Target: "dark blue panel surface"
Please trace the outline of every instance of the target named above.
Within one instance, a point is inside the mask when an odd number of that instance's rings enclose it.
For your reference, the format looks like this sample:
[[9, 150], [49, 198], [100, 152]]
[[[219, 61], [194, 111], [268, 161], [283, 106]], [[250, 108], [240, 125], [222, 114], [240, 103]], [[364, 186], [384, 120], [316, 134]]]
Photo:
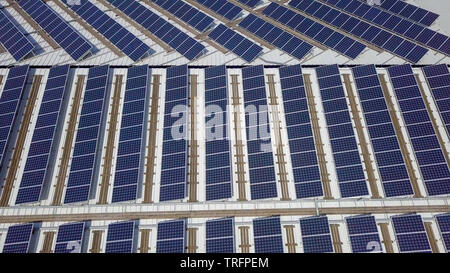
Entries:
[[280, 221], [280, 217], [276, 216], [277, 217], [259, 218], [253, 220], [253, 230], [255, 246], [255, 253], [283, 253], [283, 246], [281, 225]]
[[333, 252], [333, 248], [330, 230], [327, 216], [319, 216], [315, 217], [304, 218], [300, 219], [300, 225], [302, 237], [304, 252], [307, 253], [328, 253]]
[[392, 221], [398, 244], [400, 252], [430, 252], [431, 248], [428, 239], [422, 219], [420, 215], [401, 215], [397, 216], [393, 216]]

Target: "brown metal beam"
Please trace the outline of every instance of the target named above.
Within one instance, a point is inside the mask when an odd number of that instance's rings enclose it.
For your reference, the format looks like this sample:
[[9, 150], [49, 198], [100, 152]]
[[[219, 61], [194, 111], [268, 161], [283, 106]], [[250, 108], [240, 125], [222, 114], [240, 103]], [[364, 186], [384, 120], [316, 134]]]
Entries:
[[429, 239], [430, 244], [432, 252], [433, 253], [440, 253], [439, 248], [437, 244], [437, 240], [434, 234], [432, 227], [432, 223], [430, 222], [424, 222], [425, 227], [428, 239]]
[[103, 231], [101, 230], [96, 230], [94, 231], [93, 232], [92, 246], [91, 249], [88, 251], [91, 253], [100, 253], [101, 251], [101, 246]]
[[55, 232], [44, 232], [44, 238], [43, 247], [40, 253], [52, 253], [53, 241], [55, 234]]
[[382, 242], [385, 246], [386, 252], [389, 253], [394, 253], [393, 242], [390, 236], [390, 235], [388, 227], [388, 223], [379, 223], [382, 235]]
[[285, 244], [288, 249], [288, 253], [296, 253], [296, 249], [297, 243], [295, 243], [294, 228], [294, 226], [292, 225], [288, 225], [284, 226], [286, 233], [287, 243]]
[[151, 229], [141, 229], [140, 232], [141, 234], [141, 238], [139, 250], [140, 253], [149, 253], [150, 249], [149, 245]]
[[197, 75], [190, 75], [190, 87], [191, 91], [190, 108], [190, 137], [189, 164], [189, 202], [198, 202], [197, 192], [198, 180], [198, 151], [197, 128], [197, 121], [196, 117], [197, 111], [197, 94], [198, 82]]
[[187, 239], [188, 243], [187, 248], [187, 253], [196, 253], [197, 251], [197, 228], [188, 228], [187, 233]]
[[335, 251], [335, 253], [343, 253], [342, 244], [343, 244], [340, 238], [339, 229], [339, 225], [337, 224], [331, 224], [330, 227], [332, 238], [333, 243], [333, 247]]
[[247, 226], [241, 226], [239, 227], [240, 233], [241, 243], [239, 246], [241, 249], [241, 253], [248, 253], [250, 252], [249, 233], [249, 227]]

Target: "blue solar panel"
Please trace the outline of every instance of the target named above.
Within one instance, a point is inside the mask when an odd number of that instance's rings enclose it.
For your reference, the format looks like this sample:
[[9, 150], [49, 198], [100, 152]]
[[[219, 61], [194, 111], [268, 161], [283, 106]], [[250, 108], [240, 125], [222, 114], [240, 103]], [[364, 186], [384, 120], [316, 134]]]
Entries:
[[214, 21], [214, 19], [199, 10], [188, 4], [180, 0], [155, 0], [151, 1], [168, 11], [180, 19], [200, 32], [204, 32], [210, 28]]
[[206, 253], [235, 253], [234, 232], [234, 218], [223, 218], [219, 219], [210, 220], [206, 222]]
[[3, 253], [30, 253], [34, 251], [36, 236], [40, 225], [36, 223], [37, 224], [26, 224], [10, 226], [8, 229], [3, 249]]
[[5, 8], [0, 4], [0, 42], [8, 51], [13, 57], [16, 61], [20, 61], [31, 53], [32, 53], [35, 47], [31, 41], [19, 29], [16, 22], [13, 22], [7, 14]]
[[206, 52], [206, 48], [200, 43], [156, 14], [134, 0], [109, 0], [107, 1], [123, 12], [128, 16], [174, 49], [182, 55], [191, 61], [195, 59]]
[[251, 196], [252, 200], [268, 198], [275, 198], [278, 196], [277, 191], [275, 170], [270, 133], [268, 106], [266, 94], [264, 70], [263, 66], [256, 66], [242, 69], [243, 81], [244, 104], [246, 109], [246, 124], [247, 146], [248, 155]]
[[333, 252], [333, 248], [330, 230], [327, 216], [317, 216], [313, 217], [304, 218], [300, 219], [300, 224], [302, 239], [303, 243], [304, 253], [328, 253]]
[[263, 48], [241, 35], [235, 31], [220, 23], [208, 36], [209, 37], [219, 44], [223, 46], [242, 58], [243, 59], [248, 62], [251, 62], [263, 52]]
[[29, 66], [20, 66], [9, 69], [8, 77], [3, 88], [0, 99], [0, 166], [2, 166], [2, 162], [5, 155], [6, 150], [9, 139], [10, 134], [16, 118], [18, 109], [19, 109], [19, 104], [22, 98], [24, 89], [26, 83]]
[[259, 218], [253, 220], [253, 228], [255, 248], [255, 253], [283, 253], [282, 228], [281, 230], [280, 216], [273, 216], [275, 217]]
[[[135, 200], [139, 192], [139, 187], [142, 183], [142, 174], [144, 167], [145, 141], [145, 130], [147, 122], [148, 111], [149, 77], [149, 70], [147, 65], [134, 67], [128, 69], [128, 77], [126, 85], [125, 95], [121, 126], [119, 140], [112, 200], [113, 203], [117, 202], [130, 201]], [[128, 137], [131, 131], [135, 132], [132, 137]], [[128, 148], [133, 146], [133, 149]]]
[[[86, 85], [86, 89], [84, 93], [84, 99], [81, 108], [81, 112], [73, 150], [73, 154], [64, 202], [65, 204], [70, 203], [84, 202], [89, 200], [91, 187], [96, 180], [95, 173], [96, 166], [101, 156], [101, 152], [96, 152], [102, 149], [99, 144], [99, 140], [104, 132], [102, 129], [102, 120], [107, 111], [105, 111], [107, 98], [108, 94], [107, 89], [109, 74], [109, 65], [90, 68], [88, 78]], [[90, 105], [95, 102], [95, 109], [90, 109]]]
[[450, 214], [446, 214], [442, 215], [439, 215], [435, 216], [439, 229], [443, 243], [447, 252], [450, 252]]
[[54, 139], [57, 123], [60, 118], [61, 105], [66, 92], [71, 92], [65, 89], [69, 71], [69, 65], [55, 67], [50, 69], [47, 82], [36, 123], [25, 166], [24, 172], [22, 176], [16, 200], [16, 204], [35, 202], [39, 201], [46, 178], [50, 175], [49, 166], [52, 148], [58, 140]]
[[380, 7], [386, 10], [403, 17], [415, 22], [428, 26], [432, 25], [439, 16], [438, 14], [434, 13], [399, 0], [382, 0]]
[[151, 48], [144, 43], [133, 34], [110, 17], [104, 12], [87, 0], [82, 0], [78, 5], [72, 5], [69, 0], [66, 1], [69, 7], [116, 46], [118, 48], [134, 61], [137, 61], [151, 54]]
[[135, 244], [137, 236], [137, 232], [138, 221], [128, 221], [126, 222], [121, 222], [110, 224], [109, 223], [107, 235], [105, 253], [132, 253], [135, 249]]
[[[398, 15], [387, 12], [376, 6], [371, 6], [367, 3], [363, 3], [357, 0], [342, 0], [336, 3], [336, 0], [323, 0], [330, 5], [334, 6], [351, 14], [359, 17], [375, 25], [386, 28], [392, 32], [422, 44], [448, 55], [450, 54], [450, 37], [424, 27], [407, 19], [404, 19]], [[367, 11], [362, 14], [355, 10], [362, 6], [364, 6]], [[422, 35], [430, 36], [431, 39], [423, 39]], [[312, 0], [301, 0], [303, 1], [314, 1]], [[392, 23], [393, 19], [396, 23]], [[294, 1], [299, 2], [300, 0], [296, 0]]]
[[237, 18], [242, 12], [241, 8], [231, 3], [226, 0], [194, 0], [196, 1], [202, 5], [210, 9], [229, 20], [233, 20]]
[[381, 181], [383, 186], [386, 197], [410, 195], [414, 193], [410, 182], [409, 177], [405, 163], [389, 112], [376, 70], [374, 65], [356, 67], [352, 69], [368, 129], [370, 138], [374, 149], [376, 160], [381, 177]]
[[[297, 65], [280, 68], [280, 75], [286, 126], [288, 133], [290, 152], [297, 198], [305, 198], [323, 196], [323, 192], [320, 173], [314, 139], [305, 90], [301, 66]], [[300, 127], [305, 136], [297, 137], [297, 131]]]
[[184, 253], [186, 248], [186, 242], [187, 220], [183, 219], [179, 220], [167, 221], [158, 223], [156, 253]]
[[231, 144], [228, 138], [228, 112], [227, 108], [228, 104], [228, 90], [226, 66], [218, 66], [205, 69], [205, 105], [206, 113], [205, 122], [206, 126], [205, 130], [206, 140], [206, 201], [230, 198], [232, 195], [232, 161]]
[[434, 130], [430, 116], [428, 114], [426, 106], [419, 89], [412, 69], [410, 65], [403, 65], [388, 68], [389, 75], [400, 107], [413, 148], [429, 196], [446, 194], [450, 194], [450, 171], [439, 143], [438, 138]]
[[254, 8], [262, 1], [260, 0], [236, 0], [239, 2], [243, 4], [252, 8]]
[[[325, 45], [346, 56], [352, 59], [356, 58], [366, 47], [366, 46], [351, 38], [343, 35], [320, 23], [309, 19], [277, 3], [271, 3], [263, 12], [263, 14], [273, 19], [297, 32], [298, 32], [320, 43]], [[290, 6], [294, 6], [295, 0], [294, 3], [290, 2]]]
[[[160, 201], [179, 200], [185, 198], [187, 194], [188, 172], [188, 129], [189, 121], [186, 117], [189, 104], [189, 90], [188, 86], [189, 76], [188, 66], [180, 66], [176, 67], [167, 68], [164, 122], [161, 181], [160, 194]], [[177, 160], [173, 160], [176, 156]]]
[[347, 217], [346, 219], [347, 227], [350, 239], [353, 254], [354, 253], [378, 252], [382, 252], [381, 243], [376, 223], [374, 216], [366, 215], [359, 215], [361, 216]]
[[349, 197], [364, 196], [369, 194], [366, 182], [361, 158], [359, 154], [356, 137], [354, 132], [350, 114], [347, 103], [345, 93], [337, 65], [318, 67], [316, 70], [327, 124], [338, 178], [339, 185], [342, 197]]
[[431, 89], [432, 94], [439, 111], [441, 117], [448, 134], [450, 137], [450, 107], [449, 109], [450, 101], [450, 74], [448, 68], [444, 63], [440, 65], [429, 66], [423, 68], [428, 84]]
[[286, 32], [272, 24], [252, 14], [250, 14], [239, 23], [239, 26], [245, 29], [260, 38], [278, 48], [288, 54], [298, 59], [302, 59], [312, 50], [313, 46], [306, 42]]
[[407, 252], [431, 252], [431, 250], [426, 231], [420, 215], [401, 215], [397, 216], [393, 216], [392, 221], [400, 252], [402, 253]]
[[53, 9], [48, 6], [41, 0], [22, 0], [17, 2], [57, 43], [75, 60], [78, 61], [93, 51], [93, 46], [89, 43], [87, 39], [74, 30], [74, 28], [59, 16]]
[[57, 236], [55, 247], [55, 253], [81, 253], [82, 250], [83, 238], [85, 235], [85, 222], [81, 222], [77, 223], [72, 223], [66, 224], [59, 226]]

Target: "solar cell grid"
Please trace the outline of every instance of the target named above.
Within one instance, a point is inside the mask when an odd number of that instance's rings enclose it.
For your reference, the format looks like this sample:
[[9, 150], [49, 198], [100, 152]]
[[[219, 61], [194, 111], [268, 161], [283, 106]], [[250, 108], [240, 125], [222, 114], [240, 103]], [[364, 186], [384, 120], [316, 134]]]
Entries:
[[252, 8], [254, 8], [262, 1], [260, 0], [239, 0], [237, 1], [243, 4]]
[[257, 218], [253, 220], [253, 228], [255, 247], [255, 253], [283, 253], [283, 245], [280, 218], [278, 215], [273, 217], [261, 218]]
[[129, 221], [125, 222], [121, 222], [113, 223], [108, 225], [108, 229], [106, 241], [106, 245], [105, 252], [108, 253], [133, 253], [133, 248], [134, 240], [137, 224], [135, 221]]
[[431, 252], [431, 250], [426, 231], [420, 215], [401, 215], [391, 217], [400, 252]]
[[158, 223], [156, 253], [185, 253], [186, 243], [187, 219], [183, 219], [179, 220], [167, 221]]
[[447, 252], [450, 252], [450, 214], [442, 214], [444, 215], [439, 215], [435, 216], [436, 221], [438, 225], [442, 240], [444, 244], [445, 248]]
[[242, 12], [241, 8], [231, 3], [226, 0], [194, 0], [196, 1], [202, 5], [210, 9], [229, 20], [233, 20], [237, 18]]
[[328, 253], [333, 252], [333, 248], [330, 230], [327, 216], [317, 216], [313, 217], [304, 218], [300, 219], [300, 224], [304, 253]]
[[383, 0], [380, 7], [393, 13], [401, 16], [415, 22], [422, 24], [426, 26], [431, 26], [439, 16], [438, 14], [429, 11], [415, 6], [410, 4], [403, 1], [395, 0]]
[[33, 224], [24, 224], [22, 225], [14, 225], [9, 227], [7, 232], [6, 237], [3, 248], [3, 253], [28, 253], [32, 236], [33, 230]]
[[234, 218], [223, 218], [219, 219], [210, 220], [206, 222], [206, 253], [234, 253]]
[[353, 254], [354, 253], [377, 252], [382, 252], [381, 244], [376, 223], [374, 216], [366, 215], [359, 215], [361, 216], [347, 217], [346, 219], [347, 227], [350, 239]]
[[85, 226], [85, 222], [80, 222], [78, 223], [71, 223], [62, 225], [58, 227], [58, 231], [56, 240], [55, 249], [55, 253], [81, 253], [81, 248], [84, 232]]

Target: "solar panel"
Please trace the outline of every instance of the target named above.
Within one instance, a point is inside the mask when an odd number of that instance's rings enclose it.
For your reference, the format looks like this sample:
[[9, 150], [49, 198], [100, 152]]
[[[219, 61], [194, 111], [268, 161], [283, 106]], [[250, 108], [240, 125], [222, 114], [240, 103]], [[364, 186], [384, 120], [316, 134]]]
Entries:
[[275, 198], [278, 196], [276, 182], [276, 178], [271, 139], [270, 134], [270, 129], [267, 97], [266, 95], [264, 69], [263, 66], [255, 66], [242, 69], [244, 102], [246, 113], [246, 125], [247, 145], [251, 195], [251, 200], [270, 198]]
[[370, 138], [374, 151], [377, 165], [381, 176], [381, 180], [386, 197], [411, 195], [414, 194], [407, 169], [394, 128], [376, 70], [374, 65], [356, 67], [352, 69], [362, 107]]
[[59, 141], [55, 138], [56, 127], [61, 114], [61, 105], [66, 92], [70, 92], [70, 89], [66, 90], [67, 79], [70, 67], [66, 65], [51, 68], [48, 75], [47, 82], [43, 97], [39, 111], [24, 169], [16, 199], [16, 204], [35, 202], [39, 201], [42, 193], [45, 181], [51, 173], [49, 167], [52, 148]]
[[408, 19], [415, 22], [422, 24], [426, 26], [431, 26], [439, 16], [438, 14], [429, 11], [415, 6], [399, 0], [381, 0], [381, 8]]
[[3, 88], [0, 99], [0, 166], [2, 165], [2, 161], [5, 155], [6, 149], [9, 139], [10, 134], [16, 118], [19, 109], [19, 105], [23, 95], [23, 93], [27, 79], [27, 75], [29, 70], [29, 65], [24, 66], [14, 67], [9, 70], [8, 76]]
[[184, 253], [186, 248], [186, 242], [187, 220], [183, 219], [179, 220], [167, 221], [158, 223], [156, 253]]
[[450, 252], [450, 214], [445, 214], [443, 215], [439, 215], [435, 216], [436, 221], [438, 225], [442, 240], [444, 244], [445, 248], [447, 252]]
[[401, 65], [388, 68], [389, 75], [401, 110], [412, 145], [427, 191], [429, 196], [446, 194], [450, 194], [450, 171], [446, 161], [430, 117], [418, 86], [412, 69], [410, 65]]
[[[273, 2], [263, 10], [263, 14], [273, 19], [297, 32], [302, 34], [352, 59], [356, 58], [366, 47], [366, 46], [355, 40], [347, 36], [343, 35], [316, 21], [313, 21], [279, 4]], [[292, 2], [296, 3], [296, 1], [291, 1], [288, 5], [295, 6]]]
[[333, 253], [333, 247], [329, 225], [327, 216], [314, 216], [300, 219], [300, 224], [304, 253]]
[[114, 20], [88, 0], [82, 0], [81, 3], [76, 5], [70, 4], [71, 0], [66, 0], [68, 6], [100, 33], [135, 62], [151, 54], [151, 48], [129, 31]]
[[223, 46], [234, 53], [239, 56], [247, 62], [251, 62], [262, 53], [263, 49], [262, 47], [256, 44], [235, 31], [222, 24], [220, 24], [207, 36], [212, 39], [219, 44]]
[[57, 236], [55, 247], [55, 253], [81, 253], [82, 251], [83, 238], [85, 235], [85, 222], [79, 222], [77, 223], [70, 223], [59, 226]]
[[239, 2], [243, 4], [252, 8], [254, 8], [262, 1], [260, 0], [236, 0]]
[[41, 0], [22, 0], [17, 2], [34, 20], [38, 24], [70, 55], [73, 59], [77, 61], [83, 58], [93, 51], [93, 47], [86, 38], [81, 35], [68, 23], [59, 16], [53, 9], [48, 6]]
[[7, 233], [3, 249], [3, 253], [30, 253], [34, 251], [37, 236], [36, 236], [40, 225], [36, 223], [34, 224], [30, 224], [14, 225], [9, 227]]
[[148, 89], [150, 72], [148, 66], [143, 66], [133, 67], [128, 69], [128, 76], [126, 86], [120, 133], [119, 140], [113, 191], [112, 198], [112, 203], [127, 201], [131, 201], [137, 198], [139, 187], [142, 183], [142, 178], [144, 166], [145, 147], [146, 140], [145, 136], [146, 124], [147, 124], [149, 91]]
[[431, 250], [426, 231], [420, 215], [400, 215], [398, 216], [392, 216], [392, 221], [399, 248], [400, 253], [410, 252], [426, 252], [431, 253]]
[[231, 3], [226, 0], [194, 0], [197, 2], [206, 7], [210, 9], [229, 20], [233, 20], [237, 18], [242, 12], [241, 8]]
[[252, 33], [261, 39], [278, 48], [284, 52], [298, 59], [302, 59], [312, 50], [313, 46], [306, 42], [296, 37], [276, 26], [252, 14], [250, 14], [240, 22], [239, 25], [241, 27]]
[[135, 244], [137, 236], [136, 230], [138, 226], [138, 221], [127, 221], [125, 222], [121, 222], [113, 223], [108, 225], [108, 229], [106, 243], [105, 253], [133, 253], [135, 250]]
[[323, 192], [316, 148], [305, 90], [301, 66], [297, 65], [279, 68], [286, 125], [288, 136], [292, 167], [297, 198], [305, 198], [323, 196]]
[[358, 215], [360, 216], [347, 217], [346, 219], [347, 227], [350, 239], [352, 250], [353, 253], [382, 252], [381, 242], [380, 239], [375, 219], [375, 217], [370, 215]]
[[189, 73], [187, 65], [183, 66], [173, 67], [167, 69], [166, 84], [164, 122], [161, 173], [160, 201], [180, 200], [187, 196], [188, 170], [188, 127], [189, 123], [187, 110], [189, 106], [189, 100], [190, 94], [188, 85], [189, 79]]
[[[385, 11], [375, 6], [371, 6], [367, 3], [363, 3], [357, 0], [342, 0], [336, 3], [336, 0], [323, 0], [333, 7], [334, 6], [351, 14], [359, 17], [373, 24], [387, 29], [397, 34], [422, 44], [448, 55], [450, 54], [450, 37], [427, 28], [396, 15]], [[365, 7], [365, 12], [355, 11], [360, 7]], [[305, 1], [315, 1], [313, 0], [302, 0]]]
[[364, 196], [369, 194], [356, 138], [346, 98], [346, 96], [337, 64], [328, 66], [323, 66], [316, 69], [322, 101], [334, 159], [337, 173], [340, 191], [343, 198], [349, 197]]
[[73, 153], [64, 201], [65, 204], [72, 203], [84, 202], [89, 200], [91, 186], [96, 180], [94, 173], [98, 162], [101, 156], [101, 145], [99, 145], [99, 140], [104, 132], [102, 129], [102, 120], [107, 113], [106, 109], [108, 92], [107, 87], [109, 76], [109, 65], [90, 68], [89, 71], [78, 126], [73, 151]]
[[283, 245], [281, 225], [279, 216], [274, 216], [272, 217], [262, 218], [258, 218], [253, 220], [253, 228], [255, 248], [255, 253], [283, 253]]
[[33, 52], [35, 47], [28, 37], [25, 36], [19, 29], [16, 22], [13, 22], [7, 14], [5, 8], [0, 4], [0, 42], [8, 51], [13, 57], [16, 61], [20, 61]]
[[228, 90], [226, 66], [218, 66], [205, 69], [205, 103], [206, 115], [205, 119], [206, 151], [206, 201], [224, 199], [232, 197], [232, 161], [231, 145], [227, 130], [228, 130]]
[[214, 22], [214, 19], [199, 10], [188, 4], [180, 0], [153, 0], [153, 2], [177, 17], [200, 32], [204, 32], [209, 29]]
[[136, 22], [141, 25], [150, 32], [163, 41], [182, 55], [191, 61], [206, 53], [206, 47], [176, 27], [134, 0], [109, 0], [107, 1], [120, 10]]
[[[429, 50], [413, 43], [397, 35], [389, 33], [381, 28], [363, 21], [322, 3], [311, 0], [292, 0], [288, 5], [325, 22], [367, 42], [375, 45], [389, 52], [413, 63], [417, 63]], [[302, 20], [300, 25], [295, 21], [289, 22], [296, 28], [302, 28], [306, 27], [314, 33], [316, 30], [309, 26], [315, 21], [307, 18]], [[323, 31], [315, 36], [322, 39], [327, 38], [327, 43], [334, 44], [343, 35], [339, 33], [329, 38], [328, 33]], [[345, 49], [345, 43], [343, 43], [341, 48]], [[349, 1], [345, 1], [347, 4]]]
[[432, 94], [439, 111], [441, 117], [448, 134], [450, 137], [450, 107], [449, 109], [450, 101], [450, 74], [448, 68], [444, 63], [440, 65], [428, 66], [423, 68], [428, 84], [431, 89]]
[[235, 253], [234, 232], [234, 218], [223, 218], [219, 219], [210, 220], [206, 222], [206, 253]]

